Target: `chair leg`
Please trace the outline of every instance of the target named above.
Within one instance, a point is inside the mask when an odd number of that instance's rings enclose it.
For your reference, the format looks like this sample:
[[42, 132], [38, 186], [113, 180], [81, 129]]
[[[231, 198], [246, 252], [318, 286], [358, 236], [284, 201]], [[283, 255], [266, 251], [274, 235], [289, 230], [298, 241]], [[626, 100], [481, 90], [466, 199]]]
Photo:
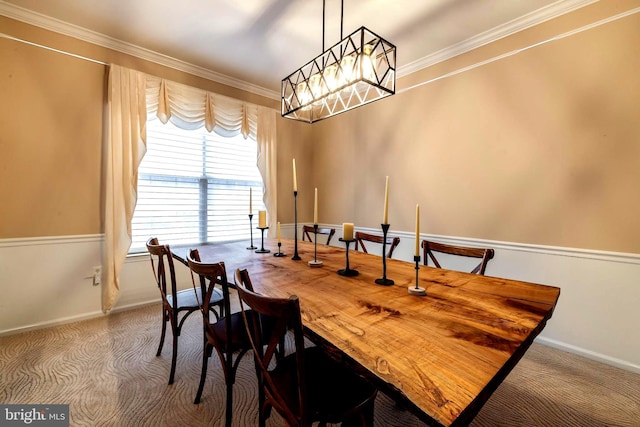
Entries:
[[160, 341], [158, 349], [156, 355], [156, 357], [160, 357], [163, 346], [166, 333], [167, 314], [163, 306], [162, 323], [162, 328]]
[[202, 395], [204, 384], [206, 379], [207, 369], [209, 354], [210, 345], [205, 341], [203, 349], [203, 357], [201, 375], [199, 385], [195, 399], [193, 404], [199, 404]]
[[233, 400], [233, 383], [227, 382], [226, 388], [227, 388], [226, 402], [225, 423], [225, 427], [231, 427], [232, 416]]
[[172, 322], [173, 343], [172, 346], [172, 356], [170, 376], [169, 381], [169, 385], [173, 384], [174, 380], [177, 362], [178, 342], [178, 337], [179, 333], [176, 326], [177, 320], [174, 322]]

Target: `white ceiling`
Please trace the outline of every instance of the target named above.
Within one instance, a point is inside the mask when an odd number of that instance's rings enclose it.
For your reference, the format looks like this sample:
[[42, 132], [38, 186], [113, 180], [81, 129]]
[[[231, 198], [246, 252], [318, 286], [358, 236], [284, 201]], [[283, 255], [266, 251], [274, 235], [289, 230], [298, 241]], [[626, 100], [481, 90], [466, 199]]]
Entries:
[[[225, 83], [240, 87], [245, 83], [276, 98], [283, 78], [322, 52], [323, 0], [0, 0], [0, 14], [93, 41], [102, 38], [109, 47], [120, 44], [120, 50], [126, 51], [133, 45], [179, 60], [228, 79]], [[397, 63], [399, 76], [591, 3], [596, 0], [344, 0], [344, 36], [363, 25], [397, 46]], [[340, 0], [326, 0], [325, 48], [340, 41]]]

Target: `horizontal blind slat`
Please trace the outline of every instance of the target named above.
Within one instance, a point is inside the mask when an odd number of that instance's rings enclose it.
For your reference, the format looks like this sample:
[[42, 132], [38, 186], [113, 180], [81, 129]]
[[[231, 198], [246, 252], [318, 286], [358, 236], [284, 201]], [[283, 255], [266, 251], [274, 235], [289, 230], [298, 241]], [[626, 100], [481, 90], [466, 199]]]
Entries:
[[161, 243], [175, 245], [200, 243], [204, 241], [215, 242], [249, 238], [250, 232], [248, 217], [249, 211], [249, 188], [253, 189], [253, 212], [265, 209], [262, 199], [263, 181], [257, 166], [257, 147], [255, 141], [241, 136], [226, 138], [202, 129], [196, 130], [182, 130], [170, 123], [163, 125], [157, 120], [147, 121], [147, 151], [139, 169], [138, 190], [138, 199], [132, 223], [133, 241], [130, 252], [146, 251], [145, 242], [151, 237], [157, 237]]

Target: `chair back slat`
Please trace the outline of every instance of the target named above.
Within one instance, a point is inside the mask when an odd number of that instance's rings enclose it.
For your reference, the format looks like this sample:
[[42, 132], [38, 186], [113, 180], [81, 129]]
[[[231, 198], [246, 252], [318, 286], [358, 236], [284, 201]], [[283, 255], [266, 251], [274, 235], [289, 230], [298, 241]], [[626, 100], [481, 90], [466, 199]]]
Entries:
[[[217, 285], [220, 285], [223, 295], [223, 313], [231, 313], [229, 287], [227, 279], [225, 266], [224, 262], [220, 262], [208, 263], [202, 262], [197, 249], [191, 249], [187, 256], [187, 262], [192, 274], [192, 281], [194, 274], [198, 276], [202, 294], [205, 295], [203, 301], [199, 301], [200, 309], [203, 315], [205, 329], [212, 330], [212, 325], [209, 319], [209, 310], [206, 302], [210, 300]], [[231, 322], [225, 322], [227, 336], [231, 336]], [[194, 290], [197, 296], [198, 292], [195, 288], [195, 280], [194, 282]], [[210, 337], [215, 338], [217, 335], [212, 333]]]
[[489, 248], [466, 247], [446, 244], [427, 240], [423, 240], [421, 243], [423, 250], [424, 265], [428, 265], [429, 258], [437, 268], [442, 268], [434, 252], [466, 257], [477, 258], [481, 260], [477, 266], [471, 270], [471, 274], [477, 274], [484, 275], [488, 263], [494, 256], [494, 250]]
[[[364, 253], [368, 253], [367, 249], [364, 243], [366, 241], [375, 243], [379, 244], [383, 244], [384, 240], [384, 236], [371, 234], [363, 232], [356, 232], [355, 235], [356, 244], [355, 245], [355, 250], [358, 250], [359, 245]], [[393, 253], [395, 249], [400, 243], [400, 238], [392, 236], [387, 236], [386, 243], [389, 247], [387, 258], [392, 258]]]
[[[322, 235], [327, 235], [326, 245], [329, 245], [331, 240], [335, 233], [335, 228], [318, 228], [317, 234]], [[310, 242], [314, 241], [311, 236], [315, 234], [314, 231], [314, 227], [307, 225], [303, 225], [303, 234], [302, 239], [304, 242], [305, 238]]]
[[167, 295], [172, 295], [172, 301], [176, 302], [177, 284], [172, 254], [169, 245], [160, 245], [157, 238], [150, 238], [146, 244], [147, 249], [149, 253], [153, 274], [163, 299], [163, 304], [171, 306]]
[[[285, 419], [290, 425], [298, 425], [301, 419], [306, 420], [301, 425], [307, 425], [310, 418], [305, 406], [305, 395], [306, 397], [304, 370], [304, 338], [298, 297], [294, 295], [288, 298], [274, 298], [261, 295], [251, 290], [246, 286], [246, 282], [242, 281], [237, 287], [247, 330], [256, 359], [256, 365], [259, 372], [260, 383], [264, 386], [267, 400]], [[292, 378], [299, 390], [298, 395], [299, 408], [291, 408], [279, 390], [279, 386], [273, 378], [269, 367], [277, 353], [279, 344], [283, 342], [284, 337], [289, 330], [293, 330], [296, 356], [296, 378]], [[265, 322], [269, 322], [269, 327], [265, 327]], [[252, 310], [246, 310], [244, 304]]]

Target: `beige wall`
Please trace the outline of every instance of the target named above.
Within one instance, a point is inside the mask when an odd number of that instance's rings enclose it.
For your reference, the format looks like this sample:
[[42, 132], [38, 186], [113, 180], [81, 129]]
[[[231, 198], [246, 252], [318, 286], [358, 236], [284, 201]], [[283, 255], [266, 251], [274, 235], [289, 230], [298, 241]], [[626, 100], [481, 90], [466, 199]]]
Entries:
[[[640, 253], [640, 54], [640, 13], [520, 53], [518, 54], [405, 92], [401, 89], [603, 19], [640, 3], [636, 2], [602, 2], [399, 80], [400, 94], [316, 124], [309, 140], [302, 141], [313, 149], [313, 171], [301, 191], [309, 194], [318, 186], [321, 223], [355, 222], [358, 227], [379, 227], [382, 217], [385, 175], [390, 175], [390, 228], [409, 232], [414, 226], [415, 203], [421, 204], [422, 233], [578, 248]], [[305, 220], [311, 220], [307, 206]]]
[[[363, 227], [377, 227], [381, 219], [385, 175], [391, 176], [390, 221], [394, 230], [412, 231], [415, 203], [422, 204], [422, 233], [624, 252], [640, 253], [640, 200], [637, 189], [640, 178], [640, 57], [635, 50], [640, 38], [640, 16], [636, 14], [445, 79], [405, 91], [409, 87], [460, 68], [586, 25], [640, 5], [638, 1], [601, 2], [398, 80], [398, 95], [312, 125], [278, 119], [279, 221], [293, 223], [291, 159], [296, 157], [300, 184], [299, 222], [311, 221], [314, 186], [319, 188], [320, 222], [337, 224], [348, 221]], [[48, 236], [100, 233], [102, 115], [105, 67], [0, 38], [0, 153], [0, 238]], [[278, 102], [2, 17], [2, 31], [11, 35], [261, 104], [277, 107]]]

